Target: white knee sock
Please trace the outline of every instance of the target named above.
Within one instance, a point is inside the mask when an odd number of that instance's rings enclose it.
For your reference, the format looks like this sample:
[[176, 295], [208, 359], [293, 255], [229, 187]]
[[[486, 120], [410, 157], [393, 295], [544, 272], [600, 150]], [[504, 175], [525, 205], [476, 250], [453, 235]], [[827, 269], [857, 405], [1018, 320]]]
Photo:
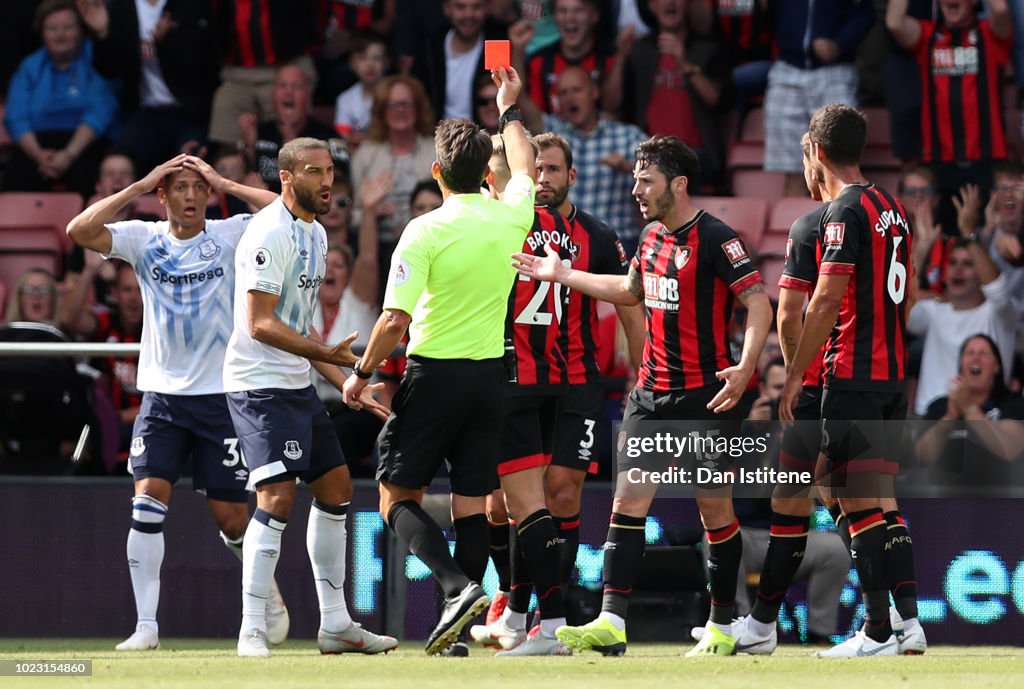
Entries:
[[280, 552], [282, 534], [287, 522], [279, 519], [258, 508], [249, 523], [243, 540], [242, 601], [242, 634], [254, 628], [266, 632], [265, 609]]
[[331, 632], [341, 632], [353, 624], [345, 602], [344, 586], [346, 571], [346, 547], [347, 543], [346, 518], [348, 503], [335, 506], [326, 506], [314, 501], [310, 509], [307, 532], [307, 548], [313, 571], [321, 615], [320, 629]]
[[168, 506], [145, 494], [133, 497], [132, 524], [128, 537], [126, 550], [132, 586], [136, 604], [138, 622], [158, 631], [158, 626], [156, 618], [160, 591], [160, 571], [165, 551], [164, 538], [162, 529]]

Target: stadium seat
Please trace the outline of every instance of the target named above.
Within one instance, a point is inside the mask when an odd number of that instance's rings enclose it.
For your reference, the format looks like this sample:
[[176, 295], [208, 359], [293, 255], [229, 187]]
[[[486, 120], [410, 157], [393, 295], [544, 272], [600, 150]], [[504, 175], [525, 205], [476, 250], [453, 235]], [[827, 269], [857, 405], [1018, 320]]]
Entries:
[[785, 197], [777, 201], [772, 207], [767, 224], [766, 232], [760, 244], [759, 249], [761, 256], [766, 256], [785, 257], [786, 243], [791, 225], [796, 219], [820, 206], [820, 202], [804, 197]]
[[726, 166], [728, 170], [733, 170], [739, 168], [755, 168], [759, 169], [763, 168], [764, 162], [764, 147], [763, 143], [736, 142], [729, 147]]
[[60, 256], [50, 251], [13, 251], [0, 249], [0, 281], [5, 281], [8, 294], [13, 293], [17, 282], [24, 273], [33, 268], [43, 268], [58, 277], [60, 273]]
[[785, 256], [788, 239], [788, 233], [784, 234], [766, 231], [761, 240], [758, 250], [759, 256], [764, 257], [772, 256], [777, 257], [781, 257]]
[[1, 192], [0, 197], [0, 226], [36, 226], [49, 225], [57, 229], [63, 252], [67, 253], [71, 248], [71, 241], [66, 234], [66, 225], [83, 210], [83, 200], [79, 194], [71, 192]]
[[762, 108], [758, 107], [747, 112], [743, 119], [739, 136], [739, 141], [750, 143], [759, 143], [763, 144], [765, 140], [764, 119], [764, 112]]
[[898, 170], [902, 167], [902, 163], [892, 152], [891, 148], [888, 144], [884, 145], [869, 145], [865, 149], [861, 159], [861, 168], [887, 169]]
[[740, 234], [750, 248], [756, 248], [759, 244], [764, 231], [767, 215], [767, 204], [763, 199], [709, 196], [693, 197], [693, 203], [724, 222]]
[[785, 174], [780, 172], [771, 172], [760, 169], [753, 169], [743, 168], [734, 170], [731, 175], [731, 184], [732, 192], [735, 196], [747, 198], [760, 198], [771, 204], [783, 196], [785, 185]]
[[819, 207], [822, 203], [807, 197], [785, 197], [776, 202], [772, 207], [767, 226], [769, 232], [788, 234], [790, 227], [794, 221], [803, 215]]
[[867, 146], [879, 146], [891, 149], [891, 137], [888, 108], [882, 107], [869, 107], [860, 109], [866, 115], [868, 124], [867, 133]]
[[[88, 402], [92, 381], [77, 373], [75, 361], [69, 357], [44, 357], [17, 356], [0, 358], [0, 416], [5, 422], [0, 430], [0, 472], [41, 475], [70, 473], [73, 466], [60, 452], [60, 442], [76, 439], [90, 416]], [[55, 327], [37, 323], [12, 323], [0, 327], [0, 341], [56, 343], [66, 342], [67, 338]]]
[[898, 192], [898, 188], [901, 172], [897, 170], [867, 169], [862, 171], [867, 179], [895, 196]]
[[784, 264], [784, 260], [780, 258], [764, 258], [760, 263], [759, 270], [765, 283], [765, 289], [771, 299], [777, 302], [779, 295], [779, 280], [782, 274]]

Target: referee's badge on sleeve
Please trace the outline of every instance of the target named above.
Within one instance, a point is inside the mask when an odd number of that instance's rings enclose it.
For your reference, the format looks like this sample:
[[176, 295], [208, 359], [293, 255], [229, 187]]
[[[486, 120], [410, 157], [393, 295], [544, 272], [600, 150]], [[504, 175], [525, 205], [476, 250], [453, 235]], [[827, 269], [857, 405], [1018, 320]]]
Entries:
[[393, 272], [393, 283], [396, 285], [401, 285], [407, 282], [410, 276], [411, 272], [409, 265], [404, 260], [400, 258]]

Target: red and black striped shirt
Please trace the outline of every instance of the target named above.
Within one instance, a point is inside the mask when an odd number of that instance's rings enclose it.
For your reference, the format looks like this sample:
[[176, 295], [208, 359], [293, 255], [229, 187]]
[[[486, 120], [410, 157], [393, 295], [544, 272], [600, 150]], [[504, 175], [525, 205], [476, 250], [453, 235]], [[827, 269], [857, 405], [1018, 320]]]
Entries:
[[330, 28], [336, 31], [354, 31], [368, 29], [375, 20], [380, 19], [383, 15], [384, 3], [380, 0], [331, 0], [328, 20]]
[[766, 9], [762, 4], [762, 0], [715, 0], [715, 10], [720, 35], [730, 44], [733, 64], [772, 59], [773, 43], [772, 25]]
[[742, 240], [732, 228], [708, 213], [700, 211], [693, 219], [678, 229], [670, 230], [660, 223], [653, 223], [647, 227], [630, 268], [639, 271], [643, 286], [648, 334], [638, 375], [638, 384], [645, 390], [678, 392], [718, 384], [715, 373], [735, 364], [729, 346], [729, 328], [735, 296], [763, 281]]
[[[566, 359], [569, 383], [574, 385], [600, 381], [600, 369], [597, 361], [596, 352], [601, 343], [597, 309], [598, 300], [577, 291], [569, 291], [565, 317], [561, 320], [562, 336], [562, 348]], [[578, 248], [573, 264], [574, 269], [590, 273], [622, 275], [627, 272], [629, 261], [622, 245], [614, 231], [601, 221], [573, 206], [571, 213], [566, 220], [569, 226], [573, 244]]]
[[988, 21], [982, 20], [966, 29], [951, 29], [932, 21], [920, 20], [921, 34], [913, 50], [921, 71], [922, 93], [922, 157], [925, 162], [953, 162], [1000, 159], [1007, 156], [1006, 136], [1002, 120], [1001, 89], [1000, 77], [1003, 69], [1009, 62], [1012, 37], [1000, 38], [994, 34]]
[[272, 66], [278, 63], [271, 29], [270, 0], [234, 0], [233, 26], [231, 28], [231, 39], [229, 49], [229, 64], [245, 67]]
[[[819, 239], [819, 229], [822, 218], [828, 206], [823, 205], [799, 218], [792, 224], [787, 241], [785, 264], [779, 283], [779, 287], [801, 291], [808, 295], [812, 293], [817, 280], [818, 270], [822, 255]], [[823, 368], [824, 345], [809, 365], [804, 375], [803, 386], [821, 388], [823, 380]]]
[[[560, 284], [533, 280], [520, 275], [514, 283], [509, 296], [506, 320], [506, 338], [513, 338], [516, 352], [519, 385], [564, 385], [567, 381], [566, 365], [560, 324], [564, 320], [568, 299], [568, 290]], [[534, 223], [523, 245], [523, 252], [543, 257], [546, 253], [543, 246], [548, 245], [557, 250], [564, 262], [572, 262], [579, 251], [567, 222], [558, 212], [545, 206], [537, 206]]]
[[887, 192], [874, 185], [848, 185], [829, 206], [822, 219], [819, 235], [822, 246], [821, 275], [849, 274], [850, 282], [844, 295], [835, 329], [827, 342], [825, 361], [826, 374], [825, 387], [859, 390], [902, 391], [907, 359], [906, 338], [906, 299], [910, 280], [914, 278], [911, 260], [912, 230], [903, 206]]
[[613, 68], [614, 56], [593, 50], [578, 60], [568, 60], [560, 51], [560, 41], [541, 50], [530, 57], [527, 63], [527, 82], [528, 94], [535, 104], [543, 111], [556, 114], [560, 112], [557, 96], [557, 79], [565, 69], [572, 66], [580, 67], [588, 72], [595, 83], [601, 84], [605, 75]]

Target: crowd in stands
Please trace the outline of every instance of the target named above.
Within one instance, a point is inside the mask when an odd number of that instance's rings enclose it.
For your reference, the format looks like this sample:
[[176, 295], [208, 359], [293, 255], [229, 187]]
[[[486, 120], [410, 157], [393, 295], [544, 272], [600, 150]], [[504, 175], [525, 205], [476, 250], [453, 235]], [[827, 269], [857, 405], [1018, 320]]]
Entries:
[[[320, 218], [330, 236], [329, 270], [320, 294], [320, 330], [334, 342], [357, 328], [364, 344], [379, 310], [391, 254], [407, 221], [442, 204], [431, 174], [434, 126], [442, 118], [464, 117], [496, 132], [495, 87], [483, 67], [483, 40], [506, 37], [526, 86], [521, 105], [532, 132], [555, 131], [570, 141], [578, 176], [571, 200], [615, 229], [629, 252], [635, 249], [643, 225], [631, 194], [634, 146], [652, 134], [678, 135], [699, 154], [702, 175], [690, 185], [758, 249], [766, 280], [773, 289], [789, 223], [811, 207], [802, 175], [800, 139], [814, 110], [830, 101], [859, 105], [870, 117], [864, 173], [899, 196], [915, 224], [914, 252], [925, 298], [911, 314], [914, 414], [932, 419], [964, 418], [976, 408], [996, 420], [1022, 417], [1019, 352], [1024, 300], [1022, 124], [1024, 0], [361, 0], [22, 0], [0, 8], [0, 82], [4, 120], [0, 140], [0, 299], [7, 299], [6, 320], [48, 324], [73, 341], [138, 342], [142, 307], [134, 272], [67, 244], [62, 225], [5, 211], [4, 198], [21, 191], [63, 201], [69, 219], [91, 200], [113, 194], [181, 150], [199, 154], [227, 178], [275, 189], [279, 146], [301, 135], [329, 140], [337, 168], [332, 211]], [[138, 397], [131, 358], [93, 360], [99, 378], [89, 400], [106, 416], [92, 427], [120, 429], [90, 470], [122, 472]], [[356, 475], [370, 475], [378, 421], [347, 408], [329, 385], [321, 385]], [[617, 400], [630, 380], [622, 339], [614, 337], [614, 312], [608, 309], [609, 397]], [[211, 194], [208, 219], [247, 211], [240, 201]], [[142, 200], [122, 210], [121, 218], [162, 218], [159, 202]], [[747, 401], [755, 417], [765, 416], [769, 398], [754, 383]], [[54, 238], [26, 246], [27, 226]], [[725, 217], [742, 200], [756, 212]], [[974, 402], [950, 389], [957, 384], [974, 391]], [[785, 197], [805, 197], [806, 204], [783, 204]], [[400, 360], [386, 369], [400, 376]]]

